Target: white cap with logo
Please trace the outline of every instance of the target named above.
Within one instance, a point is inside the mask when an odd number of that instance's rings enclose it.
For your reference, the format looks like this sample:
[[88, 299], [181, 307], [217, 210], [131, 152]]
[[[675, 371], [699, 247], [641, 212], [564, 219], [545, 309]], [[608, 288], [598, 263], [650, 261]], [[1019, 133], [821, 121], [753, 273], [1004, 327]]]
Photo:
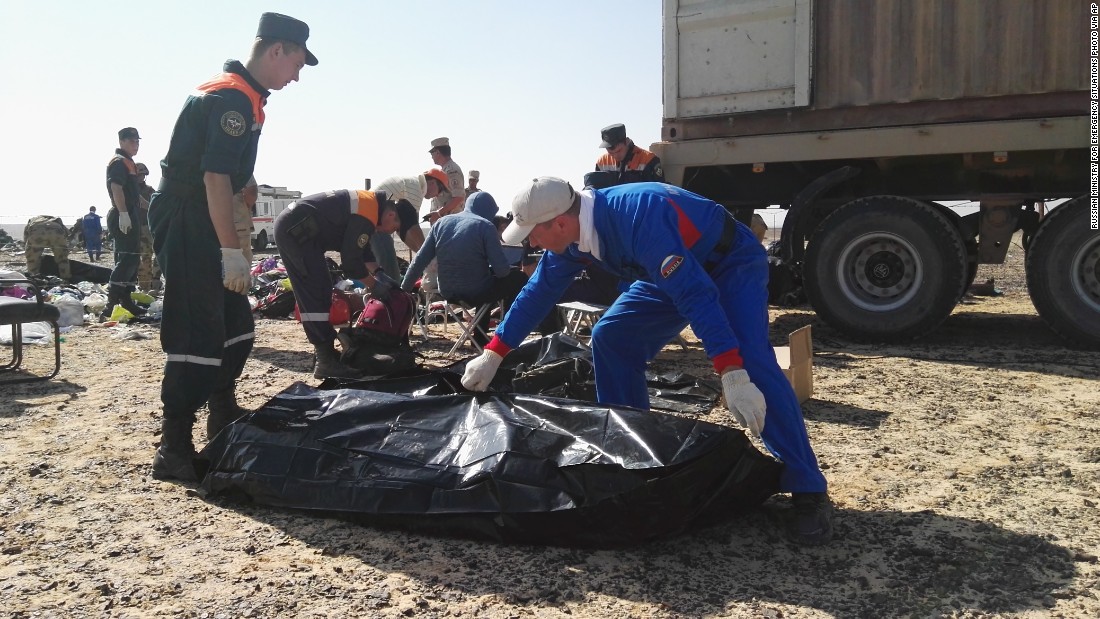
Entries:
[[567, 181], [554, 177], [540, 177], [533, 180], [531, 184], [513, 198], [511, 210], [515, 218], [502, 234], [502, 241], [509, 245], [518, 245], [525, 239], [536, 225], [549, 221], [569, 210], [573, 203], [575, 192]]

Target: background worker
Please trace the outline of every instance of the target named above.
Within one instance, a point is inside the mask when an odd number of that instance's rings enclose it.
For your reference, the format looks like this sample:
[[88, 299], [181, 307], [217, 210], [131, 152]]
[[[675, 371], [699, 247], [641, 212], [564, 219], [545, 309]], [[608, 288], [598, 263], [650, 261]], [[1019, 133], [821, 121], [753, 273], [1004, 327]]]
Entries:
[[138, 284], [144, 291], [155, 291], [161, 288], [161, 273], [154, 255], [152, 234], [148, 224], [148, 214], [149, 202], [155, 190], [147, 184], [146, 180], [149, 174], [149, 168], [143, 163], [137, 161], [136, 166], [138, 183], [139, 203], [139, 215], [137, 219], [137, 225], [139, 229], [139, 263], [137, 271], [137, 278]]
[[[374, 187], [374, 191], [385, 191], [392, 201], [398, 202], [404, 200], [408, 202], [419, 212], [425, 198], [431, 199], [445, 191], [449, 181], [445, 173], [437, 168], [415, 176], [395, 176], [386, 178]], [[400, 277], [401, 273], [393, 241], [393, 234], [371, 234], [371, 249], [377, 263], [384, 272], [396, 279]]]
[[150, 221], [156, 253], [165, 277], [164, 311], [161, 324], [161, 344], [167, 356], [161, 390], [164, 411], [161, 442], [153, 462], [152, 474], [155, 479], [197, 480], [192, 432], [197, 410], [209, 400], [208, 434], [210, 438], [244, 411], [236, 404], [234, 388], [253, 346], [254, 324], [246, 293], [251, 283], [250, 267], [241, 249], [232, 214], [232, 199], [253, 174], [260, 132], [265, 120], [264, 105], [271, 90], [279, 90], [297, 80], [304, 65], [317, 65], [317, 58], [305, 47], [310, 28], [302, 21], [275, 13], [263, 13], [247, 63], [232, 60], [225, 63], [223, 73], [200, 85], [185, 103], [174, 128], [167, 154], [161, 163], [162, 181], [150, 204]]
[[88, 213], [81, 219], [81, 223], [86, 250], [89, 257], [89, 261], [98, 262], [102, 253], [102, 217], [96, 213], [96, 206], [91, 206]]
[[529, 236], [531, 245], [546, 250], [541, 262], [481, 356], [468, 363], [461, 383], [472, 390], [485, 390], [504, 356], [522, 341], [550, 310], [586, 263], [596, 261], [621, 278], [633, 282], [598, 321], [591, 334], [597, 399], [600, 403], [649, 408], [645, 372], [648, 362], [689, 324], [702, 343], [722, 383], [726, 404], [733, 416], [761, 440], [785, 465], [780, 481], [781, 490], [792, 493], [794, 507], [793, 538], [804, 544], [822, 544], [832, 537], [832, 507], [826, 492], [827, 486], [809, 442], [797, 397], [778, 364], [768, 338], [767, 282], [768, 265], [764, 249], [748, 228], [734, 219], [720, 204], [664, 183], [635, 183], [605, 189], [576, 192], [562, 179], [541, 176], [513, 200], [514, 221], [504, 233], [505, 242], [517, 242]]
[[[416, 282], [430, 261], [437, 260], [439, 293], [448, 301], [459, 301], [475, 306], [502, 300], [506, 312], [528, 279], [519, 269], [512, 269], [502, 247], [499, 234], [493, 220], [499, 209], [491, 194], [479, 191], [468, 198], [463, 211], [442, 219], [432, 227], [405, 275], [401, 285], [403, 291], [414, 292]], [[481, 332], [488, 333], [490, 315], [487, 311], [480, 322]], [[473, 339], [482, 346], [489, 340], [476, 330]]]
[[50, 248], [53, 253], [60, 278], [67, 282], [71, 280], [71, 267], [68, 256], [68, 230], [60, 218], [55, 216], [42, 215], [33, 217], [29, 220], [24, 229], [25, 256], [27, 265], [27, 274], [41, 274], [41, 258], [44, 248]]
[[314, 377], [358, 377], [360, 372], [342, 363], [333, 345], [337, 334], [330, 321], [333, 283], [325, 257], [325, 251], [340, 251], [343, 274], [350, 279], [366, 280], [374, 295], [383, 300], [388, 290], [397, 287], [397, 282], [379, 269], [371, 250], [370, 237], [376, 233], [387, 234], [399, 232], [403, 241], [414, 249], [419, 249], [424, 240], [415, 209], [408, 201], [392, 201], [385, 191], [338, 190], [309, 196], [296, 201], [276, 217], [274, 225], [275, 240], [287, 271], [305, 332], [316, 353]]
[[477, 170], [470, 170], [469, 174], [467, 187], [465, 189], [465, 196], [467, 198], [474, 193], [481, 191], [478, 187], [480, 172]]
[[134, 127], [125, 127], [118, 132], [119, 146], [107, 167], [106, 177], [107, 189], [112, 205], [107, 217], [107, 227], [114, 241], [115, 264], [109, 279], [108, 302], [99, 319], [103, 321], [111, 318], [116, 303], [136, 316], [144, 315], [145, 310], [136, 305], [131, 296], [137, 285], [137, 272], [140, 261], [140, 198], [137, 168], [133, 158], [139, 150], [140, 135]]
[[448, 176], [447, 190], [432, 199], [432, 211], [428, 220], [433, 224], [441, 217], [457, 212], [462, 209], [465, 200], [464, 179], [461, 168], [451, 157], [451, 147], [447, 136], [432, 140], [430, 154], [434, 163]]
[[597, 160], [594, 173], [590, 173], [585, 176], [585, 185], [600, 188], [626, 183], [639, 182], [664, 182], [660, 159], [655, 154], [634, 144], [626, 135], [625, 124], [613, 124], [602, 129], [600, 147], [607, 151]]
[[240, 247], [245, 258], [250, 263], [253, 259], [253, 253], [251, 243], [251, 239], [254, 228], [252, 220], [256, 203], [258, 198], [258, 183], [253, 175], [246, 183], [244, 187], [233, 196], [233, 204], [232, 208], [234, 225]]

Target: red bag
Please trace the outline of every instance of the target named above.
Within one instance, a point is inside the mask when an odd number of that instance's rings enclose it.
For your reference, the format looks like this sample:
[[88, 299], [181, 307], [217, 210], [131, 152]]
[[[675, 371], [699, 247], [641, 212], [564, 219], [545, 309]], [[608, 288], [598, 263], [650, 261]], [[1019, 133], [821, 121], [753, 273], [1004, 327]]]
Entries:
[[365, 298], [365, 304], [353, 325], [353, 332], [371, 335], [373, 339], [381, 343], [395, 346], [406, 341], [416, 308], [413, 296], [400, 290], [394, 290], [390, 292], [388, 301], [384, 303], [372, 297]]
[[335, 326], [343, 326], [350, 323], [351, 315], [350, 304], [343, 294], [339, 291], [334, 290], [331, 299], [331, 306], [329, 316], [329, 323]]

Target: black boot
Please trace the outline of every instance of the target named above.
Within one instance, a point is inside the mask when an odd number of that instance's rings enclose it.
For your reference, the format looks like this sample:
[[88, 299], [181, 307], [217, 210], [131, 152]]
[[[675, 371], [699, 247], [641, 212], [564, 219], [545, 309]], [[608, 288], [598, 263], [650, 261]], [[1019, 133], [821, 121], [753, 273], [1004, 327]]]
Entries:
[[100, 323], [110, 320], [113, 311], [118, 299], [118, 286], [109, 283], [108, 290], [108, 299], [106, 307], [100, 314], [98, 318]]
[[160, 480], [176, 480], [188, 482], [197, 482], [199, 478], [195, 463], [197, 456], [192, 439], [192, 429], [194, 422], [194, 415], [187, 417], [165, 417], [162, 422], [162, 432], [161, 443], [156, 452], [152, 468], [152, 478]]
[[331, 344], [328, 345], [315, 345], [316, 359], [314, 371], [314, 377], [320, 379], [332, 377], [333, 378], [358, 378], [363, 374], [359, 371], [342, 363], [340, 356]]
[[792, 536], [796, 542], [805, 545], [820, 545], [829, 542], [833, 535], [833, 506], [826, 492], [820, 493], [798, 493], [792, 494], [793, 513]]
[[135, 303], [130, 294], [136, 290], [136, 286], [119, 286], [120, 290], [117, 294], [117, 303], [136, 317], [142, 316], [146, 314], [146, 310]]
[[207, 440], [212, 440], [226, 426], [243, 416], [252, 412], [239, 406], [236, 401], [234, 387], [212, 393], [208, 401]]

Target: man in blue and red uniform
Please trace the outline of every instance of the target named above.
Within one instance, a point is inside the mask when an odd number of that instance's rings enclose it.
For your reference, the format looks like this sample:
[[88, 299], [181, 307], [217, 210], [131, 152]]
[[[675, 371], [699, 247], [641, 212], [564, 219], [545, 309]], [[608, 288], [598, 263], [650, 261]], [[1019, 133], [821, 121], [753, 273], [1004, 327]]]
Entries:
[[259, 137], [265, 117], [263, 108], [271, 90], [279, 90], [298, 78], [303, 65], [317, 65], [317, 58], [305, 47], [310, 31], [305, 23], [285, 15], [263, 13], [248, 62], [227, 61], [221, 74], [198, 87], [185, 103], [173, 131], [168, 153], [161, 162], [162, 182], [150, 202], [149, 221], [154, 240], [154, 250], [166, 280], [160, 341], [167, 356], [161, 394], [164, 410], [161, 442], [154, 459], [152, 474], [157, 479], [197, 480], [192, 431], [198, 409], [209, 400], [208, 434], [209, 438], [244, 411], [235, 404], [234, 387], [253, 345], [254, 325], [246, 294], [251, 282], [250, 269], [239, 243], [232, 214], [232, 199], [253, 174]]
[[529, 237], [531, 246], [547, 250], [532, 277], [513, 304], [483, 353], [468, 364], [461, 383], [471, 390], [485, 390], [505, 355], [520, 343], [550, 310], [581, 268], [594, 261], [631, 284], [602, 317], [592, 331], [592, 349], [598, 402], [649, 409], [645, 372], [647, 363], [689, 323], [721, 377], [727, 407], [738, 421], [761, 439], [770, 451], [785, 464], [780, 489], [793, 494], [794, 511], [793, 536], [799, 543], [824, 544], [832, 536], [832, 509], [825, 480], [809, 442], [797, 397], [778, 365], [768, 338], [767, 283], [768, 267], [764, 249], [746, 226], [735, 221], [721, 205], [676, 187], [660, 183], [634, 183], [604, 189], [576, 192], [562, 179], [541, 176], [514, 198], [512, 209], [515, 219], [503, 235], [505, 243], [515, 244]]
[[341, 269], [347, 278], [366, 279], [374, 295], [384, 298], [389, 289], [397, 287], [397, 282], [380, 268], [372, 251], [370, 240], [375, 233], [387, 235], [398, 232], [403, 241], [416, 252], [423, 245], [424, 237], [419, 225], [417, 209], [406, 199], [393, 200], [386, 191], [339, 190], [308, 196], [296, 201], [276, 217], [274, 224], [275, 240], [286, 267], [304, 330], [316, 353], [315, 378], [338, 377], [359, 377], [361, 373], [343, 364], [333, 345], [336, 333], [330, 321], [333, 284], [325, 256], [325, 251], [340, 251]]

